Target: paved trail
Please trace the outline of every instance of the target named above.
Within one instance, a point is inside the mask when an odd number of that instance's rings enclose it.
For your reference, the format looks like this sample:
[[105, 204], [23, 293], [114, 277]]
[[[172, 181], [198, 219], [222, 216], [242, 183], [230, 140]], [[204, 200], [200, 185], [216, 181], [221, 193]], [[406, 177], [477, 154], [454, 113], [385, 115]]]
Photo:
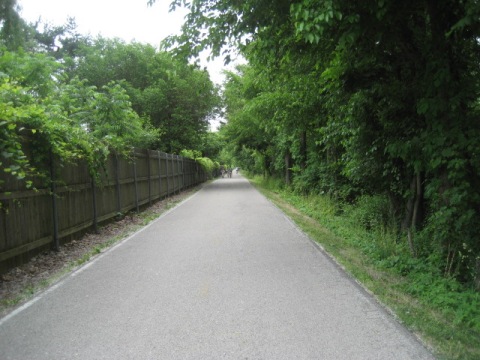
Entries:
[[370, 297], [323, 254], [276, 208], [239, 176], [217, 180], [140, 232], [75, 273], [19, 311], [0, 321], [0, 359], [38, 360], [45, 359], [272, 359], [433, 359], [432, 355]]

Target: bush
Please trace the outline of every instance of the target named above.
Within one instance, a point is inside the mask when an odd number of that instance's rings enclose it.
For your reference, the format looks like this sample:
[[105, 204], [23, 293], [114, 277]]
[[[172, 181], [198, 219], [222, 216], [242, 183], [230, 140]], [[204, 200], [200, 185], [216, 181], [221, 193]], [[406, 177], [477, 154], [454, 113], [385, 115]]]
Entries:
[[209, 158], [205, 157], [201, 157], [201, 152], [197, 150], [191, 150], [185, 149], [180, 152], [180, 155], [186, 158], [188, 158], [196, 161], [208, 175], [209, 178], [213, 178], [215, 174], [215, 172], [219, 169], [220, 165], [216, 162], [214, 162]]
[[256, 176], [255, 178], [255, 182], [259, 183], [264, 188], [268, 189], [268, 190], [276, 192], [285, 188], [285, 184], [283, 180], [279, 178], [270, 176], [264, 177], [266, 176]]
[[379, 230], [388, 227], [394, 227], [395, 221], [391, 205], [389, 200], [386, 196], [376, 195], [363, 195], [357, 199], [354, 205], [347, 205], [345, 209], [346, 211], [346, 215], [350, 217], [355, 223], [359, 224], [367, 230]]
[[201, 157], [201, 152], [197, 150], [192, 150], [184, 149], [180, 151], [180, 156], [194, 160]]
[[214, 177], [214, 172], [219, 169], [218, 164], [217, 164], [213, 162], [210, 158], [202, 157], [200, 157], [195, 159], [200, 165], [208, 175], [209, 179]]

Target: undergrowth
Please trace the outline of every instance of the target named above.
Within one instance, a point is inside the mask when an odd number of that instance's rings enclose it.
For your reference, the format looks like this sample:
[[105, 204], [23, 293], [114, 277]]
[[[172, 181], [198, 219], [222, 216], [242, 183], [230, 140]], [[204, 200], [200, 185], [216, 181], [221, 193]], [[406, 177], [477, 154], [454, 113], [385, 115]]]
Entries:
[[414, 258], [410, 254], [406, 239], [402, 238], [395, 229], [392, 220], [385, 216], [388, 204], [380, 197], [360, 199], [355, 205], [345, 205], [325, 195], [308, 194], [297, 194], [285, 188], [278, 180], [256, 177], [251, 180], [262, 192], [281, 208], [313, 239], [321, 244], [330, 254], [392, 310], [404, 324], [417, 334], [431, 347], [439, 359], [480, 359], [480, 293], [461, 284], [453, 278], [444, 276], [433, 253]]

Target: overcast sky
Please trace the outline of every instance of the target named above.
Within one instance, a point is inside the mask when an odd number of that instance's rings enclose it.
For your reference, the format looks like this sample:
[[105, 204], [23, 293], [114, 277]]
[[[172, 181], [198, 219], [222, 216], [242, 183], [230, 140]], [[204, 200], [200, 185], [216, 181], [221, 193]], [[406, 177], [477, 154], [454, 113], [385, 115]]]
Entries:
[[[22, 9], [22, 17], [29, 22], [34, 22], [40, 18], [45, 22], [57, 25], [65, 24], [68, 17], [75, 18], [80, 33], [89, 34], [93, 36], [100, 35], [110, 38], [117, 37], [129, 42], [133, 40], [144, 43], [149, 43], [157, 47], [166, 36], [179, 32], [186, 12], [184, 9], [178, 9], [173, 13], [167, 12], [171, 0], [159, 0], [151, 7], [147, 6], [147, 0], [16, 0]], [[218, 59], [209, 63], [202, 61], [202, 66], [207, 66], [213, 81], [220, 84], [224, 81], [221, 72], [224, 67], [222, 59]], [[233, 65], [227, 69], [231, 70]]]

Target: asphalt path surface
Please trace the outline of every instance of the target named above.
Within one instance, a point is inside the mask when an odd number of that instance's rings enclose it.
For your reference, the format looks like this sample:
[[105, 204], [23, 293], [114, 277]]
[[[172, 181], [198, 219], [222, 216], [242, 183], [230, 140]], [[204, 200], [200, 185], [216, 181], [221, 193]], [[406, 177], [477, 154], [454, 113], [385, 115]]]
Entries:
[[0, 321], [0, 359], [38, 360], [45, 359], [350, 359], [433, 359], [432, 355], [402, 326], [300, 231], [273, 205], [238, 174], [233, 177], [216, 180], [142, 230], [100, 256], [25, 305]]

